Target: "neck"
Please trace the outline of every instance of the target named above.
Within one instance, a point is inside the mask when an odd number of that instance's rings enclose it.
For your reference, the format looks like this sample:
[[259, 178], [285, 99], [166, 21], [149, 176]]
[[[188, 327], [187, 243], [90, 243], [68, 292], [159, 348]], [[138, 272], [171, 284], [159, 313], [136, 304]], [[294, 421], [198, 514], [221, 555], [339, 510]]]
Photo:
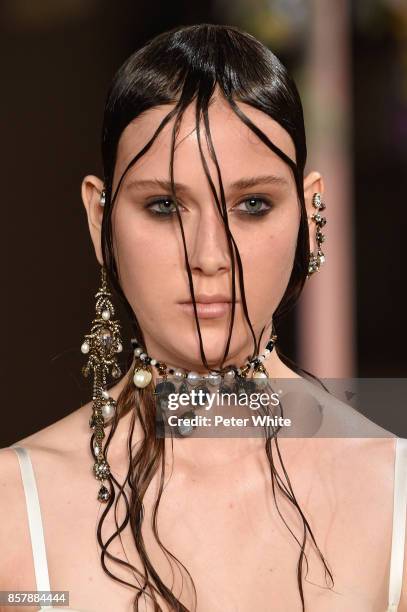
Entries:
[[[226, 438], [218, 440], [211, 438], [196, 438], [192, 439], [182, 438], [175, 438], [173, 447], [179, 458], [197, 463], [202, 463], [203, 459], [206, 465], [219, 465], [226, 463], [233, 458], [253, 455], [254, 452], [262, 452], [264, 448], [264, 441], [260, 438]], [[109, 455], [119, 471], [121, 465], [127, 465], [127, 442], [133, 410], [131, 410], [120, 419], [115, 433], [109, 446]], [[302, 378], [283, 363], [275, 350], [263, 362], [269, 377], [274, 379], [283, 378]], [[133, 362], [128, 371], [118, 383], [109, 389], [109, 395], [116, 400], [126, 385], [128, 381], [132, 381], [134, 366]], [[133, 444], [143, 436], [140, 424], [135, 422]], [[154, 385], [159, 376], [155, 368], [150, 368], [153, 374]], [[90, 418], [87, 413], [86, 418]]]
[[[269, 377], [274, 379], [277, 378], [300, 378], [300, 376], [283, 363], [275, 350], [268, 356], [268, 358], [262, 362], [267, 371]], [[134, 360], [128, 371], [118, 383], [109, 389], [109, 395], [115, 399], [117, 399], [119, 395], [125, 386], [128, 380], [132, 376], [134, 368]], [[159, 377], [159, 375], [155, 368], [151, 368], [154, 384]], [[195, 368], [194, 371], [204, 375], [208, 373], [208, 370]]]
[[238, 352], [231, 353], [227, 359], [222, 362], [208, 359], [205, 366], [200, 357], [192, 358], [188, 361], [184, 361], [184, 357], [172, 354], [171, 349], [156, 344], [154, 338], [144, 346], [135, 339], [131, 340], [134, 350], [135, 360], [132, 367], [139, 366], [144, 370], [143, 366], [150, 366], [158, 372], [158, 376], [163, 377], [174, 374], [178, 377], [182, 377], [183, 373], [191, 373], [203, 376], [215, 370], [224, 373], [232, 369], [244, 376], [248, 376], [250, 369], [263, 370], [262, 362], [269, 358], [274, 349], [275, 343], [277, 336], [271, 333], [271, 329], [269, 329], [266, 335], [267, 340], [262, 343], [257, 354], [253, 355], [249, 354], [249, 346], [241, 348]]

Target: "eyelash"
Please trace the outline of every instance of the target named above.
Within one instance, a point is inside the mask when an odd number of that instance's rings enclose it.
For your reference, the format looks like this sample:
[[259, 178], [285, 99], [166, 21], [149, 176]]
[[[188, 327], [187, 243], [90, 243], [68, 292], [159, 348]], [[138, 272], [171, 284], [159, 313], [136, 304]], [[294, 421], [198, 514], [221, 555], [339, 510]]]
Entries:
[[[270, 212], [273, 207], [272, 203], [265, 198], [253, 196], [239, 202], [239, 205], [251, 201], [260, 202], [266, 205], [268, 207], [256, 212], [249, 212], [239, 211], [238, 215], [239, 214], [243, 215], [247, 217], [252, 217], [256, 218], [261, 217], [266, 215]], [[162, 219], [167, 219], [171, 217], [176, 214], [175, 210], [169, 213], [165, 212], [160, 212], [153, 210], [152, 206], [163, 203], [168, 202], [172, 202], [171, 198], [165, 197], [156, 200], [152, 202], [144, 207], [154, 216], [159, 217]]]

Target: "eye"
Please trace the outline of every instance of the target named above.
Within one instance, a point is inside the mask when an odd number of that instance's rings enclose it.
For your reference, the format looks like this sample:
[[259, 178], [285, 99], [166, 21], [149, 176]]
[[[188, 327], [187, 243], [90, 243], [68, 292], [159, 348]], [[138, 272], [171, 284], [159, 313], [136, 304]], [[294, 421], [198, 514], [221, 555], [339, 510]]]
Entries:
[[[239, 214], [258, 217], [269, 213], [273, 206], [272, 203], [263, 197], [255, 197], [253, 196], [241, 202], [232, 209], [230, 210], [237, 210]], [[169, 197], [162, 197], [146, 205], [146, 207], [152, 215], [164, 218], [169, 218], [176, 214], [176, 207], [174, 201]], [[237, 208], [243, 205], [245, 209]]]
[[266, 199], [262, 197], [255, 197], [253, 196], [239, 203], [235, 208], [238, 206], [244, 205], [247, 210], [238, 209], [239, 213], [246, 215], [260, 216], [266, 214], [271, 210], [273, 206], [271, 202]]
[[[145, 206], [151, 214], [164, 217], [169, 217], [176, 213], [176, 207], [174, 203], [171, 198], [167, 197], [162, 197], [164, 198], [157, 199], [150, 203]], [[157, 207], [158, 209], [152, 208]]]

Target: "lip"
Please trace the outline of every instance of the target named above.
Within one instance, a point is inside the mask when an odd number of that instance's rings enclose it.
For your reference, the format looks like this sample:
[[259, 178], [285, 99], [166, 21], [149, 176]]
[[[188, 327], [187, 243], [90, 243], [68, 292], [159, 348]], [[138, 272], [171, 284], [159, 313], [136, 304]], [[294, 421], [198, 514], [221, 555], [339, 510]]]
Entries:
[[[196, 294], [195, 299], [197, 303], [205, 304], [214, 303], [231, 303], [229, 295], [217, 293], [212, 295], [206, 294]], [[193, 302], [189, 299], [180, 302], [183, 303], [187, 303], [191, 304]]]
[[[219, 318], [224, 316], [230, 311], [232, 303], [230, 301], [216, 302], [209, 302], [205, 303], [196, 301], [197, 310], [197, 314], [199, 318], [206, 319]], [[187, 314], [194, 316], [194, 310], [192, 302], [185, 302], [179, 304], [182, 310]]]

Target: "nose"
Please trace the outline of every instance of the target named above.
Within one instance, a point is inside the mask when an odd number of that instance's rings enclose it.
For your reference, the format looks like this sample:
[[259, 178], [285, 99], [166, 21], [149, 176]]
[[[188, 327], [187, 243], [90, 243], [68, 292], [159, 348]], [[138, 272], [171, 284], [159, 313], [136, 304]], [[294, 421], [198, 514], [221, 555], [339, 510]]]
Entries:
[[215, 205], [211, 203], [212, 204], [202, 207], [193, 231], [192, 243], [189, 247], [188, 253], [191, 270], [200, 274], [211, 276], [230, 270], [230, 259], [226, 234], [226, 229], [220, 213]]

